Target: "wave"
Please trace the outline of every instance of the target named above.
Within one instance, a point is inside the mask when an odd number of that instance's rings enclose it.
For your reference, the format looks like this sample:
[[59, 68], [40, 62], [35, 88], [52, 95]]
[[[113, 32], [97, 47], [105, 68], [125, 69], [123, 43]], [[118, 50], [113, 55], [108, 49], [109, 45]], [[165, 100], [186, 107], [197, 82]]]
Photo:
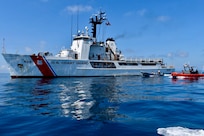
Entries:
[[202, 129], [191, 129], [178, 126], [179, 127], [175, 127], [159, 128], [157, 129], [157, 133], [164, 136], [204, 136], [204, 130]]

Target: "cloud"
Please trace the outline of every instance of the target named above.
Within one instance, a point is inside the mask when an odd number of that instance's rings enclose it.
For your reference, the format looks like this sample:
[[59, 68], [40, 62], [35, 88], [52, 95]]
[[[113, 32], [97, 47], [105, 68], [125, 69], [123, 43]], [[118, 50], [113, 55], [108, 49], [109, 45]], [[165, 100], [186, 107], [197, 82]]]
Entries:
[[129, 11], [125, 13], [124, 12], [124, 16], [132, 16], [136, 14], [143, 17], [144, 16], [147, 14], [147, 9], [140, 9], [142, 10], [133, 11]]
[[7, 69], [9, 67], [6, 65], [2, 65], [1, 64], [0, 69]]
[[145, 9], [142, 9], [137, 11], [137, 15], [138, 15], [142, 17], [148, 17], [150, 19], [156, 18], [157, 21], [162, 22], [166, 22], [172, 19], [171, 18], [170, 16], [162, 15], [155, 15], [155, 14], [151, 12], [151, 14], [149, 14], [147, 9], [143, 8]]
[[171, 18], [168, 16], [158, 16], [156, 19], [157, 21], [162, 22], [166, 22], [170, 20]]
[[147, 9], [140, 9], [142, 10], [138, 10], [137, 13], [139, 16], [145, 16], [146, 12], [147, 14]]
[[179, 57], [180, 57], [184, 58], [189, 56], [189, 53], [187, 52], [177, 52], [176, 56]]
[[167, 56], [169, 58], [173, 58], [175, 56], [174, 53], [167, 53], [166, 57]]
[[92, 10], [93, 8], [90, 6], [76, 5], [72, 5], [74, 6], [67, 6], [65, 9], [65, 11], [67, 11], [71, 13], [83, 12], [87, 12]]
[[180, 51], [178, 52], [171, 52], [167, 53], [166, 57], [169, 58], [185, 58], [189, 56], [189, 53], [184, 51]]
[[41, 42], [40, 40], [40, 47], [44, 47], [47, 43], [47, 42], [42, 40]]
[[40, 44], [40, 49], [43, 50], [47, 43], [47, 42], [43, 40], [41, 42], [40, 40], [39, 46]]
[[32, 52], [32, 49], [29, 47], [25, 47], [25, 51], [28, 53]]
[[0, 66], [0, 71], [3, 73], [7, 73], [8, 72], [8, 68], [7, 64], [4, 64]]
[[130, 11], [125, 13], [124, 12], [124, 16], [128, 16], [126, 17], [134, 15], [134, 12], [132, 11]]

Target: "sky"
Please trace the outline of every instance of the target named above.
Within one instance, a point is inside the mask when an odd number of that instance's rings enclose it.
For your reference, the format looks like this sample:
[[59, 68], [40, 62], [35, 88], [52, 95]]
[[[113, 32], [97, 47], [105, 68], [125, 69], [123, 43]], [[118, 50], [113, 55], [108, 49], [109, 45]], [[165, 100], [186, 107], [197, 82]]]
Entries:
[[[102, 25], [98, 31], [98, 40], [104, 40], [109, 37], [113, 37], [116, 41], [117, 46], [122, 52], [126, 58], [161, 58], [169, 65], [175, 66], [176, 70], [182, 69], [185, 63], [195, 66], [200, 70], [204, 70], [204, 0], [0, 0], [0, 38], [1, 52], [25, 54], [30, 54], [47, 51], [57, 54], [62, 48], [70, 48], [72, 37], [78, 30], [85, 31], [85, 25], [91, 30], [91, 24], [89, 24], [89, 18], [100, 10], [106, 12], [106, 16], [111, 25], [109, 26]], [[1, 54], [0, 57], [0, 73], [8, 72], [7, 65]]]

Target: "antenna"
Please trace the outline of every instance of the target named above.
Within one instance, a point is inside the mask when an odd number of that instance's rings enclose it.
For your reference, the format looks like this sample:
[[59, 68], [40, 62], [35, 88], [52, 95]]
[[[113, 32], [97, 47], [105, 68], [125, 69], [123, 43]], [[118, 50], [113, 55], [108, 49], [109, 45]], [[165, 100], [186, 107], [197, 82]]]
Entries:
[[92, 33], [94, 38], [96, 38], [96, 31], [97, 27], [96, 29], [97, 25], [98, 25], [102, 24], [105, 19], [106, 21], [106, 17], [105, 14], [106, 16], [105, 12], [101, 12], [100, 10], [99, 14], [97, 14], [93, 16], [90, 18], [90, 22], [92, 25]]
[[3, 38], [2, 48], [2, 52], [3, 54], [6, 53], [5, 46], [5, 38]]
[[78, 26], [79, 18], [79, 9], [77, 7], [77, 32], [79, 30]]
[[72, 40], [73, 30], [73, 13], [71, 16], [71, 31], [70, 42], [70, 46], [72, 44]]
[[86, 32], [86, 36], [88, 36], [88, 30], [89, 30], [87, 26], [85, 28]]

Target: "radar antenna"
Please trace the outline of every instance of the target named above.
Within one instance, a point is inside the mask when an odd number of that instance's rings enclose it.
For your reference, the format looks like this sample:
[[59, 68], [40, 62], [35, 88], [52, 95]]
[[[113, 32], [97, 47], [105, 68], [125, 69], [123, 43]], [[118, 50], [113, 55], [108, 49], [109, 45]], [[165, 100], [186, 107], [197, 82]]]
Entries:
[[98, 25], [102, 24], [105, 19], [106, 21], [106, 16], [105, 12], [100, 11], [99, 13], [95, 15], [90, 18], [90, 22], [92, 25], [92, 30], [93, 38], [96, 38], [96, 33], [97, 25]]

